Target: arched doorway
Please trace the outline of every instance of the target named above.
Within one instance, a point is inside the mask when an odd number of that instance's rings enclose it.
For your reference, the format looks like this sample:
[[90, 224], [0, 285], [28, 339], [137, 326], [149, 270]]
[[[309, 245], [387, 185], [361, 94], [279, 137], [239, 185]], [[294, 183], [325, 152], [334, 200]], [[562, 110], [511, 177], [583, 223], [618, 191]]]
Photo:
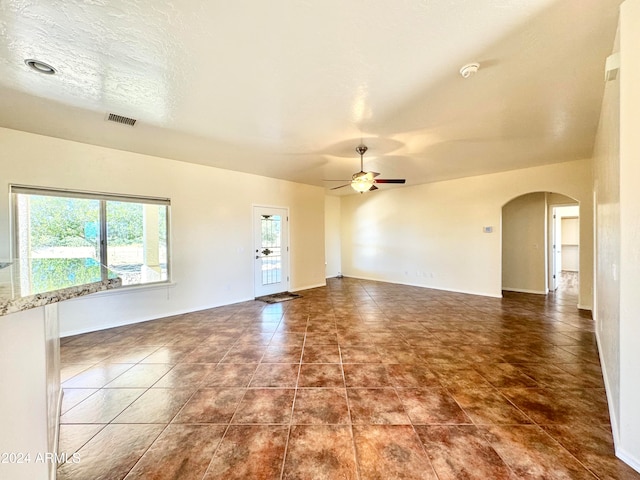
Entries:
[[579, 204], [577, 200], [559, 193], [541, 192], [531, 192], [512, 199], [502, 207], [502, 290], [546, 295], [551, 292], [561, 296], [579, 297]]

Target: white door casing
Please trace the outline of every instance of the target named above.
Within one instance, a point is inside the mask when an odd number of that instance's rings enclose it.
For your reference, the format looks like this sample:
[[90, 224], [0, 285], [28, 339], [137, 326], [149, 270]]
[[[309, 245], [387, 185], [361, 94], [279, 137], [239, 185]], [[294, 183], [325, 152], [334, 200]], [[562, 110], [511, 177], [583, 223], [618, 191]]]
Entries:
[[254, 226], [254, 281], [255, 297], [283, 292], [289, 290], [289, 229], [288, 208], [254, 206], [253, 212]]

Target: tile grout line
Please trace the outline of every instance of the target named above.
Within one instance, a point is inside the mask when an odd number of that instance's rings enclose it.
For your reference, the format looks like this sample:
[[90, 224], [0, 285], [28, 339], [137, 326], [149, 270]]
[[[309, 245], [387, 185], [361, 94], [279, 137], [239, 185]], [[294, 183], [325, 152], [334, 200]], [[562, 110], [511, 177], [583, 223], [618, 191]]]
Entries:
[[[503, 463], [506, 468], [515, 475], [518, 473], [514, 471], [512, 467], [494, 447], [491, 443], [480, 430], [480, 427], [485, 427], [488, 425], [492, 426], [497, 424], [478, 424], [466, 411], [459, 403], [457, 399], [451, 393], [447, 388], [443, 386], [443, 387], [449, 394], [459, 407], [471, 421], [471, 425], [473, 425], [479, 432], [488, 447], [489, 447], [493, 450]], [[529, 418], [526, 414], [525, 418]], [[497, 391], [499, 389], [493, 388]], [[515, 425], [521, 425], [520, 423]]]
[[[202, 475], [202, 480], [206, 477], [213, 460], [221, 445], [227, 433], [233, 417], [244, 396], [244, 393], [243, 396], [238, 403], [234, 412], [229, 420], [221, 437], [216, 447], [212, 453], [211, 458], [207, 466]], [[205, 380], [207, 375], [205, 375], [200, 383], [188, 400], [183, 405], [172, 419], [171, 422], [179, 415], [188, 403], [195, 395], [198, 391]], [[237, 344], [237, 339], [229, 348], [223, 357], [216, 363], [216, 367], [218, 367], [228, 352], [232, 348]], [[247, 388], [251, 380], [251, 378], [247, 384]], [[246, 388], [245, 393], [246, 395]]]
[[[359, 480], [361, 477], [361, 472], [360, 461], [356, 444], [353, 420], [351, 413], [351, 408], [346, 381], [346, 376], [344, 372], [344, 365], [342, 353], [342, 348], [340, 344], [339, 337], [337, 337], [339, 358], [344, 387], [346, 404], [347, 404], [347, 409], [349, 424], [349, 428], [351, 435], [356, 472], [356, 479]], [[336, 318], [336, 328], [337, 326], [337, 320], [339, 317], [334, 313], [334, 318]]]
[[[144, 392], [134, 399], [126, 406], [125, 406], [123, 410], [116, 414], [114, 418], [110, 421], [104, 424], [100, 423], [83, 423], [82, 425], [102, 425], [102, 427], [93, 435], [80, 445], [74, 453], [78, 452], [85, 446], [94, 438], [108, 426], [113, 424], [113, 420], [114, 420], [120, 415], [145, 393], [152, 387], [148, 387]], [[146, 356], [136, 363], [132, 364], [132, 366], [126, 370], [125, 370], [113, 379], [109, 381], [106, 385], [96, 389], [92, 394], [82, 400], [72, 407], [68, 409], [65, 413], [70, 411], [78, 406], [100, 391], [101, 390], [105, 389], [108, 384], [114, 381], [119, 377], [130, 370], [135, 366], [139, 364], [146, 358], [154, 353], [163, 346], [159, 346]], [[87, 350], [91, 349], [93, 346], [102, 344], [106, 340], [102, 340], [102, 341], [98, 343], [88, 347]], [[102, 362], [100, 361], [93, 364], [90, 368], [85, 369], [85, 371]], [[64, 463], [56, 466], [56, 470], [66, 463], [65, 461]], [[61, 384], [62, 391], [64, 397], [64, 389]], [[79, 425], [81, 424], [65, 424], [68, 425]], [[65, 414], [60, 413], [60, 417]], [[60, 424], [61, 427], [64, 424]], [[157, 383], [158, 379], [154, 384]], [[78, 375], [82, 373], [81, 371]], [[74, 377], [71, 377], [69, 380]], [[169, 372], [165, 372], [165, 374]]]
[[[284, 469], [286, 458], [289, 453], [289, 441], [293, 424], [293, 415], [295, 412], [295, 404], [296, 404], [300, 381], [301, 369], [303, 363], [303, 359], [304, 351], [308, 345], [307, 344], [308, 339], [307, 336], [311, 316], [307, 313], [307, 326], [304, 335], [302, 345], [303, 343], [303, 348], [301, 354], [299, 358], [298, 367], [298, 374], [295, 387], [294, 386], [293, 402], [291, 408], [291, 415], [289, 423], [289, 431], [287, 435], [287, 440], [285, 446], [285, 451], [283, 455], [282, 465], [281, 469], [280, 478], [284, 478]], [[534, 421], [507, 397], [502, 391], [502, 390], [494, 385], [491, 385], [491, 391], [497, 391], [504, 400], [510, 405], [522, 414], [524, 419], [525, 418], [531, 421], [530, 427], [534, 426], [544, 431], [546, 437], [552, 441], [554, 445], [559, 445], [559, 450], [569, 454], [569, 457], [572, 458], [579, 463], [579, 465], [589, 471], [591, 475], [597, 477], [596, 473], [588, 468], [566, 449], [563, 444], [552, 435], [541, 427], [541, 424], [539, 424]], [[338, 345], [339, 360], [341, 368], [342, 379], [345, 390], [345, 394], [347, 402], [347, 409], [350, 425], [353, 446], [356, 457], [356, 465], [355, 465], [357, 472], [356, 472], [359, 476], [359, 464], [357, 456], [357, 451], [355, 445], [355, 438], [353, 428], [353, 424], [351, 414], [351, 410], [346, 384], [346, 375], [345, 375], [342, 351], [339, 340]], [[376, 329], [380, 326], [380, 322], [378, 322], [376, 317], [377, 313], [367, 310], [365, 313], [366, 318], [370, 321], [365, 322], [364, 319], [360, 313], [359, 314], [357, 308], [347, 315], [353, 315], [353, 311], [357, 313], [360, 325], [361, 324], [365, 324], [369, 329], [372, 328]], [[366, 291], [369, 299], [369, 301], [376, 303], [374, 299], [377, 299], [381, 304], [388, 305], [388, 299], [392, 298], [392, 295], [379, 295], [377, 291], [373, 290], [373, 297], [371, 292], [371, 288], [366, 288], [366, 286], [361, 287]], [[214, 459], [215, 453], [219, 451], [221, 443], [226, 436], [227, 432], [231, 425], [231, 423], [238, 410], [239, 405], [242, 401], [241, 398], [232, 415], [220, 440], [212, 457], [212, 461]], [[238, 312], [246, 312], [244, 315], [240, 315], [243, 320], [243, 328], [250, 328], [250, 322], [243, 319], [249, 319], [252, 314], [253, 310], [249, 308], [242, 310], [238, 310]], [[359, 306], [363, 303], [355, 297], [348, 296], [348, 301], [344, 301], [340, 304], [347, 306], [349, 304], [353, 305], [357, 303]], [[492, 360], [482, 360], [482, 362], [491, 363], [496, 363], [498, 360], [502, 363], [506, 363], [513, 364], [504, 358], [500, 357]], [[243, 399], [246, 394], [249, 388], [250, 382], [255, 378], [257, 369], [261, 362], [259, 362], [250, 379], [249, 384], [245, 387], [245, 391], [242, 397]], [[143, 395], [150, 390], [151, 390], [154, 384], [149, 387], [147, 387], [145, 391], [138, 397], [131, 402], [128, 406], [124, 407], [124, 411], [128, 408], [134, 403]], [[139, 458], [133, 468], [136, 466], [139, 461], [154, 444], [157, 440], [157, 436], [145, 452]], [[482, 425], [470, 418], [471, 422], [475, 428], [479, 428], [481, 426], [489, 426], [482, 423]], [[311, 315], [316, 314], [320, 315], [320, 309], [315, 307], [315, 309], [307, 307], [311, 311]], [[508, 467], [509, 471], [513, 471], [512, 467], [505, 462], [501, 455], [497, 455], [503, 462]], [[390, 386], [392, 386], [397, 395], [400, 387], [394, 383]], [[175, 418], [175, 414], [173, 418], [158, 435], [162, 435], [168, 426]], [[466, 413], [465, 409], [463, 409], [457, 401], [455, 397], [451, 396], [461, 410]], [[577, 378], [581, 378], [576, 374], [574, 374], [570, 371], [564, 371], [568, 374]], [[414, 434], [417, 434], [416, 427], [413, 423], [410, 418], [409, 419], [414, 431]], [[122, 412], [120, 412], [106, 425], [110, 425]], [[442, 305], [446, 307], [448, 305], [448, 301], [441, 301]], [[456, 343], [454, 342], [447, 348], [456, 348]], [[375, 338], [380, 341], [384, 340], [384, 336], [380, 336]], [[475, 370], [475, 368], [470, 368], [477, 372], [482, 378], [486, 378], [485, 376]], [[534, 315], [540, 315], [535, 312], [533, 307], [530, 309]], [[233, 345], [238, 345], [239, 340], [237, 337]], [[541, 363], [543, 357], [537, 358], [538, 362], [533, 363]], [[426, 325], [431, 325], [420, 321], [417, 320], [419, 324]], [[530, 341], [544, 341], [541, 337], [540, 339], [533, 339]], [[452, 394], [446, 387], [442, 386], [447, 393]], [[211, 465], [211, 461], [205, 472], [205, 474], [208, 472]], [[587, 387], [575, 387], [581, 390], [585, 390]], [[515, 333], [517, 329], [509, 329], [510, 332]], [[424, 451], [425, 449], [425, 444], [420, 442]], [[96, 390], [106, 389], [106, 385]], [[527, 345], [523, 344], [521, 349], [525, 349]], [[159, 337], [161, 334], [160, 328], [157, 333]], [[273, 332], [270, 338], [272, 339], [276, 332]], [[513, 345], [512, 348], [517, 349], [518, 345]], [[429, 329], [425, 326], [425, 330], [430, 333]], [[578, 342], [581, 339], [576, 339], [576, 344], [579, 345]], [[192, 398], [195, 393], [194, 391], [189, 398]], [[576, 326], [576, 336], [577, 334], [577, 330], [581, 330]], [[180, 412], [184, 408], [184, 404], [179, 411]], [[444, 330], [437, 330], [436, 333], [441, 331], [444, 332]], [[201, 386], [204, 381], [200, 381], [200, 386]], [[80, 404], [87, 399], [85, 399], [78, 403]], [[264, 352], [261, 358], [264, 360]], [[467, 307], [473, 308], [472, 304]], [[138, 361], [134, 366], [141, 363]], [[188, 399], [185, 403], [185, 406], [189, 401]], [[387, 313], [383, 312], [386, 318]], [[514, 355], [521, 355], [516, 352]], [[169, 373], [173, 368], [164, 374]], [[84, 445], [91, 440], [90, 438]], [[256, 317], [259, 323], [259, 317]], [[279, 325], [282, 321], [282, 317], [279, 323]], [[120, 374], [126, 373], [126, 370]], [[495, 424], [498, 426], [503, 426], [499, 424]], [[437, 477], [438, 473], [434, 471]], [[568, 352], [566, 353], [573, 354], [572, 352]], [[112, 382], [116, 380], [115, 377], [112, 381]], [[489, 326], [493, 326], [493, 324], [489, 324]], [[448, 362], [443, 362], [441, 363], [445, 364]], [[161, 380], [159, 378], [156, 383]], [[521, 424], [513, 424], [517, 426]], [[488, 315], [492, 312], [488, 312], [487, 315]], [[337, 326], [337, 319], [336, 321], [336, 328]], [[561, 351], [565, 349], [560, 348]], [[412, 363], [411, 362], [407, 360], [408, 363]], [[383, 360], [382, 364], [385, 365]], [[220, 361], [216, 364], [219, 365]], [[347, 290], [341, 290], [343, 292]], [[556, 320], [554, 323], [558, 323]], [[566, 323], [569, 325], [572, 323]], [[433, 469], [433, 464], [431, 464], [431, 465]], [[329, 293], [332, 294], [331, 290]], [[486, 358], [490, 358], [488, 357], [485, 355]], [[361, 387], [364, 388], [369, 388], [367, 387]], [[403, 409], [405, 409], [403, 404]], [[348, 323], [351, 325], [351, 322]], [[423, 347], [426, 348], [426, 345]], [[78, 405], [75, 405], [73, 408]], [[558, 360], [560, 359], [558, 356]], [[530, 450], [533, 452], [534, 450]], [[335, 313], [334, 316], [335, 319]]]
[[[167, 429], [171, 422], [168, 422], [164, 427], [155, 437], [134, 463], [127, 471], [122, 478], [124, 480], [135, 467], [141, 461], [144, 456], [152, 447], [157, 440]], [[147, 387], [145, 391], [137, 397], [110, 421], [106, 426], [113, 425], [119, 425], [112, 422], [141, 397], [150, 390], [151, 390], [152, 386], [159, 382], [161, 378], [168, 374], [178, 364], [174, 364], [172, 368], [159, 378], [148, 387]], [[150, 353], [133, 366], [138, 365], [146, 358], [151, 355]], [[158, 350], [158, 349], [162, 347], [158, 347], [154, 352]]]
[[[202, 476], [202, 479], [206, 478], [216, 456], [229, 430], [232, 425], [233, 419], [235, 416], [250, 387], [249, 387], [257, 371], [260, 361], [256, 364], [256, 368], [244, 388], [244, 392], [242, 396], [238, 402], [234, 411], [226, 425], [223, 434], [222, 434], [218, 443], [211, 456], [211, 458]], [[222, 364], [222, 361], [226, 355], [218, 362], [217, 366]], [[237, 340], [230, 348], [230, 350], [237, 344]], [[265, 352], [260, 359], [264, 358]]]
[[310, 314], [307, 314], [306, 324], [302, 347], [300, 354], [298, 366], [298, 373], [295, 387], [293, 400], [291, 408], [291, 412], [290, 417], [282, 460], [281, 466], [280, 477], [281, 480], [283, 479], [285, 467], [292, 427], [293, 421], [293, 415], [295, 410], [295, 406], [297, 395], [298, 390], [303, 357], [306, 346], [306, 339], [309, 323]]
[[[389, 378], [392, 387], [405, 414], [410, 422], [411, 428], [421, 448], [423, 453], [433, 472], [437, 480], [441, 479], [436, 469], [435, 469], [424, 444], [423, 443], [416, 429], [416, 426], [413, 421], [406, 409], [398, 392], [398, 386]], [[383, 363], [388, 376], [388, 367]]]

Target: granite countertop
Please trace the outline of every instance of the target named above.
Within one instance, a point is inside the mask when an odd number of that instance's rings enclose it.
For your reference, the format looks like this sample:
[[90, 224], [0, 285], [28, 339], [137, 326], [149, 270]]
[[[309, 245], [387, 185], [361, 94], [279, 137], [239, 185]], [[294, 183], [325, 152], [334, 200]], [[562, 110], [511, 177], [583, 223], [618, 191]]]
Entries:
[[70, 299], [121, 286], [122, 282], [115, 273], [103, 267], [93, 259], [76, 258], [70, 259], [34, 259], [22, 260], [0, 259], [0, 316]]

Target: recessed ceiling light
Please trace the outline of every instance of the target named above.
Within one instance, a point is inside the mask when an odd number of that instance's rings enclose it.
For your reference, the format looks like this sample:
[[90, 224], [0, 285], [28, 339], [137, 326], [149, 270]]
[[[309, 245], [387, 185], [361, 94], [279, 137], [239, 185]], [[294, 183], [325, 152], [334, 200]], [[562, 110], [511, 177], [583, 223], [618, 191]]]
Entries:
[[32, 59], [26, 59], [25, 64], [35, 71], [43, 74], [52, 75], [56, 73], [56, 69], [50, 65], [44, 62], [38, 60]]

